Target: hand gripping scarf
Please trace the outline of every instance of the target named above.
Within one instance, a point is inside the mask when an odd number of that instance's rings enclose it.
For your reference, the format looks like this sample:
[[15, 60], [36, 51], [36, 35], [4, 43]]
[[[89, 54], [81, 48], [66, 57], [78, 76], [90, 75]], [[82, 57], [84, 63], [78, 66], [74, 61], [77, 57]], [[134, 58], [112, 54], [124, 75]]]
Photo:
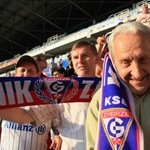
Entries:
[[103, 74], [101, 92], [101, 97], [99, 114], [98, 133], [97, 143], [95, 149], [98, 150], [143, 150], [143, 134], [141, 129], [136, 119], [134, 110], [134, 101], [131, 93], [127, 86], [123, 82], [119, 77], [116, 72], [114, 68], [108, 53], [107, 53], [105, 57]]

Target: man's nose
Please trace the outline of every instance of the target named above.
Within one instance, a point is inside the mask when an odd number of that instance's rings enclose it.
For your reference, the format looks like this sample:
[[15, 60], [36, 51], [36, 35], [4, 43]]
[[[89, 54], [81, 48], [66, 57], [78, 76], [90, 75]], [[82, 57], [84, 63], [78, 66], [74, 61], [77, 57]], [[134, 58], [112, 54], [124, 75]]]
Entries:
[[140, 64], [136, 63], [135, 62], [132, 66], [132, 75], [134, 78], [134, 79], [138, 80], [142, 79], [143, 75], [143, 70]]
[[84, 58], [80, 56], [78, 58], [78, 62], [83, 62], [84, 60]]

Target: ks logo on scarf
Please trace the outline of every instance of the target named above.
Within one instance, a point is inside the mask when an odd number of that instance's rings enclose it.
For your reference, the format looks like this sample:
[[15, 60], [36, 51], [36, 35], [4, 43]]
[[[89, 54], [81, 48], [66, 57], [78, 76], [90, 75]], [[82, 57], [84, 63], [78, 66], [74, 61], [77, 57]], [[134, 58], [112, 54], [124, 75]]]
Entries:
[[133, 99], [131, 94], [128, 88], [118, 76], [112, 64], [108, 54], [107, 54], [105, 58], [104, 69], [102, 81], [101, 92], [101, 97], [99, 115], [100, 115], [99, 120], [99, 132], [96, 149], [101, 150], [105, 150], [103, 149], [110, 150], [143, 150], [143, 135], [140, 127], [135, 118]]

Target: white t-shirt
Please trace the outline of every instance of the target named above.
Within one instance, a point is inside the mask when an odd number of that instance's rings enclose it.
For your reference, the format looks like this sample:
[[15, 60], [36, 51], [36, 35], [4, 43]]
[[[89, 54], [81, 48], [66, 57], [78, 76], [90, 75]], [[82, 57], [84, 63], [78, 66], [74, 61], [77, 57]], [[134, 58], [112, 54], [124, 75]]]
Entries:
[[62, 141], [62, 146], [61, 150], [85, 150], [86, 143], [85, 134], [85, 123], [86, 119], [87, 111], [89, 104], [90, 103], [85, 103], [81, 102], [83, 103], [69, 103], [59, 104], [58, 107], [60, 113], [61, 119], [61, 124], [59, 128], [57, 129], [60, 131], [63, 142]]

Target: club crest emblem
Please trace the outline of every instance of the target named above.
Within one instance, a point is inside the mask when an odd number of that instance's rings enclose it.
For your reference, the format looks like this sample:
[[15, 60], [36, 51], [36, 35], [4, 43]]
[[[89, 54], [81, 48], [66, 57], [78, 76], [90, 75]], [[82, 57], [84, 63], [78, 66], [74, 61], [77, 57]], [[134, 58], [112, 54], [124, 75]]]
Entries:
[[112, 109], [108, 111], [106, 110], [101, 112], [102, 122], [102, 123], [104, 130], [105, 133], [112, 148], [113, 149], [115, 150], [122, 149], [126, 140], [127, 134], [128, 136], [129, 129], [131, 125], [133, 120], [131, 115], [129, 111], [126, 109]]
[[42, 79], [37, 80], [34, 85], [34, 90], [36, 94], [38, 97], [46, 102], [53, 103], [59, 103], [69, 101], [77, 94], [79, 85], [78, 81], [74, 79], [66, 78], [46, 78], [42, 80]]

